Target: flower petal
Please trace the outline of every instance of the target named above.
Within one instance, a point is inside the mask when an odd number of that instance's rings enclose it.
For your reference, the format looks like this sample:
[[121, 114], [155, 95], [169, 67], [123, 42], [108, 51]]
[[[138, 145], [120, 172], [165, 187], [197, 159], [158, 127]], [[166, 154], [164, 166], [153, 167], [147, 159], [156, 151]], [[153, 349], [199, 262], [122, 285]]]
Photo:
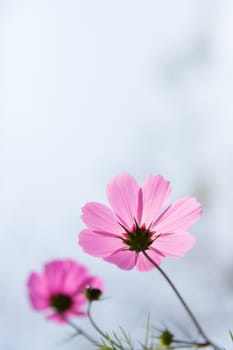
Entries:
[[156, 221], [153, 226], [157, 233], [171, 233], [180, 230], [185, 230], [195, 223], [198, 220], [202, 213], [202, 209], [200, 203], [197, 202], [195, 198], [183, 198], [176, 201], [165, 210]]
[[180, 257], [184, 255], [186, 251], [190, 250], [192, 247], [195, 241], [195, 237], [190, 234], [186, 232], [175, 232], [177, 233], [165, 234], [161, 234], [158, 239], [155, 240], [152, 246], [152, 247], [161, 252], [166, 256], [169, 257]]
[[133, 269], [136, 263], [137, 257], [138, 254], [136, 252], [124, 249], [120, 249], [111, 255], [103, 259], [106, 261], [112, 263], [116, 265], [120, 268], [124, 270], [129, 270]]
[[[149, 271], [156, 267], [147, 259], [147, 258], [141, 251], [138, 255], [136, 267], [137, 270], [141, 272], [145, 271]], [[160, 256], [160, 253], [155, 251], [153, 248], [151, 248], [146, 251], [146, 252], [157, 265], [160, 265], [163, 258], [161, 254]]]
[[82, 209], [83, 213], [82, 217], [81, 217], [83, 221], [88, 227], [89, 228], [98, 231], [109, 233], [118, 234], [116, 235], [121, 234], [122, 230], [121, 226], [117, 223], [119, 220], [113, 212], [113, 211], [106, 206], [102, 204], [94, 202], [88, 202]]
[[49, 320], [59, 323], [64, 323], [62, 324], [66, 323], [66, 321], [63, 316], [63, 315], [56, 312], [53, 312], [53, 313], [47, 316], [46, 318]]
[[146, 225], [150, 225], [158, 216], [163, 206], [166, 204], [170, 197], [171, 189], [170, 182], [164, 179], [160, 174], [156, 176], [149, 176], [144, 183], [142, 187], [143, 197], [143, 213], [141, 223], [145, 223]]
[[85, 287], [90, 287], [98, 289], [102, 291], [103, 293], [104, 289], [104, 285], [101, 279], [97, 277], [93, 276], [92, 276], [87, 279], [86, 279], [84, 288]]
[[138, 197], [139, 187], [136, 181], [133, 177], [128, 174], [123, 173], [117, 176], [108, 184], [107, 189], [107, 195], [109, 202], [115, 213], [118, 217], [122, 224], [129, 229], [131, 229], [134, 223], [134, 218], [137, 219], [138, 209]]
[[63, 313], [54, 312], [50, 314], [46, 317], [47, 319], [57, 323], [63, 324], [67, 323], [67, 319], [68, 320], [72, 317], [77, 316], [82, 317], [87, 316], [87, 312], [75, 310], [76, 309], [72, 309], [67, 312]]
[[63, 283], [61, 287], [61, 292], [62, 290], [65, 294], [72, 295], [75, 293], [79, 292], [82, 287], [83, 283], [89, 278], [87, 269], [82, 265], [79, 264], [75, 261], [69, 260], [65, 260], [64, 263], [63, 270], [64, 268], [64, 274]]
[[87, 269], [83, 266], [78, 264], [74, 261], [68, 259], [66, 260], [55, 260], [46, 264], [45, 266], [44, 273], [49, 288], [50, 294], [54, 294], [62, 292], [67, 292], [68, 294], [74, 292], [78, 287], [83, 278], [87, 275]]
[[29, 295], [30, 300], [32, 305], [34, 309], [39, 310], [43, 310], [49, 307], [49, 295], [47, 287], [46, 281], [43, 275], [40, 275], [36, 273], [32, 273], [29, 277], [28, 281]]
[[87, 229], [81, 231], [79, 237], [79, 243], [82, 247], [85, 252], [97, 257], [105, 257], [110, 255], [120, 248], [124, 247], [124, 245], [121, 239], [115, 236], [106, 234], [107, 233], [101, 233], [99, 232], [97, 233]]

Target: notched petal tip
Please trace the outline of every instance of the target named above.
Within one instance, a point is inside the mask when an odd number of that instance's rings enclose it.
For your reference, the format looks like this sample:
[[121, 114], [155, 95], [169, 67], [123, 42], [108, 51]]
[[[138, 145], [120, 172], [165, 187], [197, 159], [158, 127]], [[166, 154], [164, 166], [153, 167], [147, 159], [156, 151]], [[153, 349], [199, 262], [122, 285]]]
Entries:
[[166, 209], [153, 224], [153, 228], [157, 231], [163, 233], [170, 232], [174, 232], [180, 230], [187, 230], [191, 226], [198, 221], [202, 213], [202, 208], [200, 203], [193, 197], [184, 197], [186, 198], [181, 198], [177, 200]]
[[126, 226], [131, 227], [133, 221], [133, 217], [137, 217], [138, 205], [138, 195], [139, 187], [134, 177], [128, 174], [124, 173], [113, 178], [107, 187], [107, 196], [110, 204], [117, 217], [119, 218], [122, 224]]
[[142, 222], [148, 224], [155, 221], [164, 206], [170, 198], [171, 189], [170, 182], [166, 180], [160, 175], [150, 176], [147, 178], [142, 186], [143, 198], [143, 209]]
[[179, 231], [181, 232], [177, 232], [169, 234], [162, 234], [159, 238], [159, 239], [154, 241], [153, 246], [153, 248], [157, 250], [166, 257], [170, 257], [174, 258], [183, 257], [187, 251], [191, 250], [196, 240], [196, 238], [192, 235], [187, 232], [185, 232]]

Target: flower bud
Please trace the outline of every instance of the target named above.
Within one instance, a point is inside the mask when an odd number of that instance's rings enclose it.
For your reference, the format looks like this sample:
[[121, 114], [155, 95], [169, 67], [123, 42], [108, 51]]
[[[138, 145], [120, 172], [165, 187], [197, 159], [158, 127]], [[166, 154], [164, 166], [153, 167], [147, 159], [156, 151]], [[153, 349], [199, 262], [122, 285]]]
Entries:
[[160, 344], [161, 346], [166, 348], [167, 347], [172, 344], [173, 339], [173, 335], [170, 331], [166, 330], [164, 330], [158, 338], [160, 340]]
[[85, 290], [84, 294], [86, 297], [90, 302], [94, 301], [99, 300], [99, 299], [102, 294], [101, 290], [97, 288], [89, 287]]

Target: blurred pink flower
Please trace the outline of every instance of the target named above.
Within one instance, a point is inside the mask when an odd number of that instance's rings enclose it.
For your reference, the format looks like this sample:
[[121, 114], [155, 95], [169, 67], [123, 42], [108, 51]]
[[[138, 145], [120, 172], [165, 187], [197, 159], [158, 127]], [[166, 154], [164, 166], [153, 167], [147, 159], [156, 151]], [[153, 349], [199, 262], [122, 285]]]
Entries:
[[98, 277], [89, 276], [88, 271], [84, 266], [72, 260], [56, 260], [45, 264], [43, 273], [41, 274], [34, 272], [29, 276], [28, 285], [29, 298], [34, 309], [38, 311], [51, 310], [47, 318], [54, 321], [62, 323], [67, 319], [73, 316], [85, 316], [86, 314], [81, 308], [88, 301], [84, 293], [87, 288], [91, 287], [103, 290], [103, 283]]
[[87, 203], [82, 209], [83, 211], [82, 220], [87, 225], [87, 229], [81, 230], [79, 238], [79, 242], [85, 252], [97, 257], [100, 257], [109, 262], [115, 264], [122, 269], [129, 270], [135, 267], [140, 271], [152, 270], [153, 266], [143, 253], [144, 250], [158, 266], [164, 257], [180, 257], [193, 246], [195, 240], [193, 236], [185, 231], [198, 220], [202, 212], [200, 204], [193, 198], [184, 198], [177, 200], [162, 211], [162, 209], [169, 199], [171, 190], [170, 183], [161, 176], [149, 176], [140, 188], [135, 179], [128, 174], [123, 173], [116, 177], [107, 185], [107, 196], [112, 209], [102, 204], [94, 202]]

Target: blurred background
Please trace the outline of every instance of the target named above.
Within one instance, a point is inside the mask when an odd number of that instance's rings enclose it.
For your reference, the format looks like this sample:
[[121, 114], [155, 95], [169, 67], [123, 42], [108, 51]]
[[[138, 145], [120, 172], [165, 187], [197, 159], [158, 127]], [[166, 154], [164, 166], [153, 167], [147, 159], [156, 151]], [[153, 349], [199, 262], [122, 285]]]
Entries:
[[[225, 0], [126, 1], [30, 0], [0, 0], [0, 248], [0, 274], [1, 278], [0, 299], [0, 348], [6, 350], [90, 349], [89, 343], [79, 337], [64, 345], [63, 342], [73, 330], [45, 321], [44, 315], [32, 311], [27, 298], [26, 281], [31, 270], [40, 271], [44, 263], [55, 258], [72, 257], [87, 265], [93, 274], [98, 274], [105, 280], [106, 288], [105, 300], [93, 307], [94, 316], [100, 327], [109, 332], [121, 326], [136, 339], [143, 339], [148, 311], [150, 311], [152, 325], [157, 328], [170, 327], [184, 336], [196, 337], [196, 331], [169, 287], [156, 271], [141, 274], [135, 271], [127, 272], [83, 253], [77, 242], [77, 234], [83, 227], [80, 217], [81, 207], [88, 201], [107, 202], [105, 190], [108, 182], [112, 177], [124, 171], [133, 174], [140, 184], [149, 174], [162, 174], [172, 182], [174, 199], [184, 196], [194, 195], [203, 203], [204, 213], [201, 220], [190, 230], [198, 238], [194, 249], [182, 259], [166, 259], [162, 266], [181, 291], [209, 336], [227, 349], [232, 348], [228, 329], [233, 330], [233, 229], [232, 201], [233, 153], [232, 123], [233, 105], [232, 93], [233, 89], [233, 2]], [[77, 320], [78, 324], [88, 330], [88, 321]]]

